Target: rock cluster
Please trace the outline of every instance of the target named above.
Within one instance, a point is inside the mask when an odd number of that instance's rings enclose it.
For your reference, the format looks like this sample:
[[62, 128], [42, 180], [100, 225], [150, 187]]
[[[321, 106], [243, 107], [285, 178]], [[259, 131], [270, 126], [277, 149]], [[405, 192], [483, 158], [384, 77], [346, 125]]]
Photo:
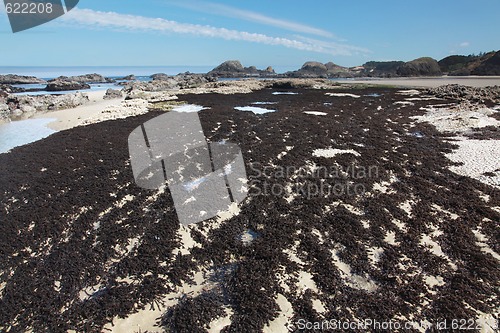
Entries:
[[19, 75], [9, 74], [7, 75], [0, 75], [0, 84], [45, 84], [46, 82], [45, 80], [32, 76], [25, 76]]
[[126, 83], [123, 92], [127, 95], [127, 99], [141, 98], [144, 92], [159, 92], [177, 89], [186, 89], [199, 87], [207, 83], [216, 81], [217, 79], [211, 76], [200, 74], [185, 73], [172, 76], [160, 73], [152, 76], [153, 80], [150, 82], [143, 82], [135, 81]]
[[56, 79], [49, 82], [46, 87], [45, 90], [51, 92], [63, 91], [82, 90], [90, 89], [91, 88], [89, 84], [82, 82], [75, 81], [71, 80]]
[[60, 76], [52, 80], [49, 80], [49, 82], [58, 81], [66, 81], [84, 83], [113, 83], [116, 81], [115, 80], [108, 78], [105, 77], [99, 74], [94, 73], [92, 74], [88, 74], [76, 76], [69, 76], [71, 77], [64, 76]]
[[435, 88], [431, 88], [427, 90], [427, 93], [435, 96], [441, 98], [452, 99], [462, 101], [466, 101], [483, 103], [487, 102], [494, 103], [500, 103], [500, 86], [493, 86], [481, 88], [475, 87], [466, 86], [455, 84], [451, 84], [449, 85], [445, 85]]
[[30, 118], [37, 112], [45, 112], [73, 108], [86, 103], [90, 100], [87, 95], [82, 93], [73, 93], [75, 94], [55, 95], [41, 95], [37, 96], [17, 95], [8, 95], [4, 97], [0, 97], [0, 122]]
[[318, 62], [313, 61], [309, 61], [304, 64], [299, 70], [285, 73], [285, 77], [300, 78], [323, 78], [346, 77], [354, 77], [357, 71], [345, 67], [339, 66], [331, 62], [325, 64]]
[[270, 65], [264, 70], [260, 70], [253, 66], [247, 67], [243, 67], [240, 61], [236, 60], [230, 60], [225, 62], [218, 66], [208, 73], [210, 75], [220, 77], [228, 77], [232, 78], [239, 77], [272, 77], [277, 75], [274, 70]]

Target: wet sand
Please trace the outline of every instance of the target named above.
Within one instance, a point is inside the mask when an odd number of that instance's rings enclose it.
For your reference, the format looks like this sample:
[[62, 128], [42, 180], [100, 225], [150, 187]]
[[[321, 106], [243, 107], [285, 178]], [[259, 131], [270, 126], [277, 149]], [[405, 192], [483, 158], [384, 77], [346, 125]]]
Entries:
[[85, 104], [75, 108], [36, 114], [33, 118], [52, 118], [57, 120], [48, 124], [47, 126], [52, 129], [57, 131], [69, 129], [79, 125], [87, 119], [94, 117], [101, 113], [107, 107], [120, 105], [120, 102], [123, 101], [123, 98], [108, 100], [104, 100], [105, 91], [96, 91], [94, 92], [85, 92], [89, 97], [89, 102]]
[[435, 77], [403, 78], [381, 78], [344, 80], [346, 79], [339, 80], [339, 82], [344, 82], [366, 84], [389, 85], [400, 87], [416, 87], [431, 88], [449, 84], [457, 84], [475, 87], [482, 87], [500, 85], [500, 76], [471, 76], [467, 77]]

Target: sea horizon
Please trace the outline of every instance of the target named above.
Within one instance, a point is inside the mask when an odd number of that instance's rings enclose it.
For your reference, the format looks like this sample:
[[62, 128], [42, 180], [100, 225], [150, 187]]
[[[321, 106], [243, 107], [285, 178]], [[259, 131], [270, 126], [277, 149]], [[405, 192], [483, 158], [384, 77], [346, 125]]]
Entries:
[[[33, 76], [44, 79], [51, 79], [60, 76], [72, 76], [96, 73], [108, 77], [118, 77], [130, 75], [141, 76], [149, 76], [158, 73], [164, 73], [170, 75], [174, 75], [187, 72], [196, 73], [208, 73], [218, 65], [208, 66], [170, 65], [160, 66], [158, 66], [0, 66], [0, 75], [13, 74], [18, 75]], [[279, 66], [274, 68], [277, 73], [283, 73], [290, 70], [294, 70], [298, 68], [283, 66]]]

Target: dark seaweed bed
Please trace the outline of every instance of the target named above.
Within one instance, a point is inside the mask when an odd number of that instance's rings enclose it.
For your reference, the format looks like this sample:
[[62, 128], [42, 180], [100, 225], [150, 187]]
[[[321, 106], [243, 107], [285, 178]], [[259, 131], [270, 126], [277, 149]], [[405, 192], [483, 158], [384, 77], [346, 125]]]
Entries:
[[[390, 193], [373, 195], [308, 196], [299, 190], [297, 199], [289, 203], [281, 196], [251, 195], [240, 205], [241, 213], [215, 228], [210, 228], [213, 219], [191, 227], [191, 235], [202, 247], [192, 249], [189, 254], [179, 254], [178, 222], [168, 190], [154, 201], [147, 200], [155, 191], [143, 190], [134, 184], [128, 156], [127, 139], [133, 128], [162, 113], [153, 111], [141, 116], [89, 125], [57, 133], [45, 139], [0, 155], [0, 283], [7, 282], [0, 299], [0, 332], [65, 332], [70, 329], [80, 332], [98, 332], [116, 316], [125, 317], [141, 308], [157, 307], [163, 296], [190, 279], [199, 266], [210, 270], [218, 287], [194, 297], [186, 295], [157, 321], [169, 332], [205, 332], [210, 322], [230, 307], [234, 313], [224, 332], [258, 332], [279, 313], [276, 296], [280, 292], [292, 304], [295, 316], [291, 321], [290, 331], [298, 330], [296, 323], [300, 318], [312, 322], [327, 319], [351, 320], [369, 317], [383, 322], [398, 316], [434, 322], [440, 319], [474, 319], [478, 316], [471, 308], [490, 314], [500, 306], [500, 262], [480, 250], [472, 230], [479, 228], [489, 237], [488, 246], [500, 253], [500, 214], [489, 207], [500, 206], [500, 191], [472, 179], [456, 175], [447, 169], [452, 163], [443, 156], [453, 148], [452, 141], [428, 124], [410, 125], [412, 116], [422, 114], [418, 107], [431, 103], [418, 101], [415, 106], [401, 107], [392, 103], [405, 98], [389, 87], [345, 91], [363, 95], [378, 93], [380, 97], [328, 97], [323, 90], [295, 90], [299, 95], [271, 95], [274, 90], [266, 89], [249, 94], [222, 95], [214, 94], [180, 96], [180, 100], [212, 108], [199, 113], [206, 136], [212, 141], [224, 139], [237, 143], [243, 150], [249, 179], [284, 185], [290, 180], [256, 174], [249, 166], [253, 164], [302, 167], [307, 159], [323, 166], [339, 166], [378, 167], [378, 176], [355, 180], [370, 192], [374, 183], [388, 180], [393, 173], [398, 179]], [[369, 276], [379, 288], [373, 293], [349, 287], [332, 261], [331, 252], [337, 248], [339, 257], [350, 265], [354, 273]], [[284, 290], [278, 281], [277, 274], [292, 275], [300, 269], [311, 273], [319, 291], [298, 292], [290, 279], [290, 290]], [[453, 271], [445, 258], [434, 255], [419, 243], [422, 233], [429, 234], [433, 225], [444, 233], [436, 240], [458, 269]], [[237, 112], [233, 108], [258, 101], [274, 101], [277, 112], [258, 116], [248, 112]], [[332, 159], [311, 156], [314, 149], [330, 147], [357, 150], [361, 155], [344, 154]], [[443, 276], [445, 284], [430, 292], [420, 273]], [[379, 246], [385, 250], [376, 267], [369, 262], [367, 248]], [[243, 245], [238, 236], [247, 228], [260, 234], [249, 246]], [[100, 215], [126, 195], [132, 195], [136, 198], [100, 217], [99, 229], [94, 226]], [[333, 206], [328, 213], [323, 208], [336, 200], [349, 204], [364, 212], [362, 217], [341, 206]], [[137, 236], [141, 244], [125, 256], [118, 248]], [[282, 251], [296, 245], [297, 256], [306, 264], [301, 268]], [[411, 217], [397, 206], [410, 198], [416, 199]], [[79, 296], [81, 290], [99, 284], [104, 287], [82, 300]], [[398, 267], [403, 254], [419, 269], [402, 270]], [[321, 300], [327, 311], [320, 315], [312, 306], [312, 298]], [[383, 241], [387, 231], [395, 231], [397, 246]], [[435, 204], [459, 216], [456, 220], [432, 208]], [[395, 218], [407, 224], [407, 231], [403, 232], [390, 222]], [[295, 146], [282, 160], [275, 157], [287, 146]], [[325, 117], [303, 114], [311, 110], [329, 113]], [[328, 182], [348, 183], [350, 179], [324, 179]], [[324, 240], [321, 245], [313, 229], [318, 230]], [[491, 196], [488, 204], [480, 197], [484, 194]], [[311, 177], [305, 181], [318, 184], [319, 179]], [[370, 228], [364, 228], [361, 220], [369, 221]], [[133, 283], [122, 282], [127, 276]], [[209, 230], [207, 238], [201, 230]]]

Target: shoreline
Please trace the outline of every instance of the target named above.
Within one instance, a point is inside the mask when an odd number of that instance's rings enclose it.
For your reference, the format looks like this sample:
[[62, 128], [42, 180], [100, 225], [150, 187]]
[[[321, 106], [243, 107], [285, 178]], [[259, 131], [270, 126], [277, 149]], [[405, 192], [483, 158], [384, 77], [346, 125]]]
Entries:
[[430, 88], [434, 88], [442, 85], [457, 84], [475, 87], [483, 87], [500, 85], [500, 76], [472, 76], [462, 77], [443, 76], [439, 77], [415, 77], [393, 78], [371, 78], [339, 79], [340, 80], [331, 79], [336, 82], [342, 83], [346, 82], [354, 84], [364, 84], [387, 85], [393, 85], [403, 87]]
[[107, 99], [102, 99], [107, 91], [96, 91], [94, 92], [85, 93], [89, 98], [89, 102], [74, 108], [72, 108], [36, 114], [32, 119], [51, 118], [56, 119], [56, 120], [47, 124], [48, 128], [58, 131], [65, 130], [76, 127], [86, 120], [96, 116], [108, 107], [119, 106], [124, 99], [125, 98]]

